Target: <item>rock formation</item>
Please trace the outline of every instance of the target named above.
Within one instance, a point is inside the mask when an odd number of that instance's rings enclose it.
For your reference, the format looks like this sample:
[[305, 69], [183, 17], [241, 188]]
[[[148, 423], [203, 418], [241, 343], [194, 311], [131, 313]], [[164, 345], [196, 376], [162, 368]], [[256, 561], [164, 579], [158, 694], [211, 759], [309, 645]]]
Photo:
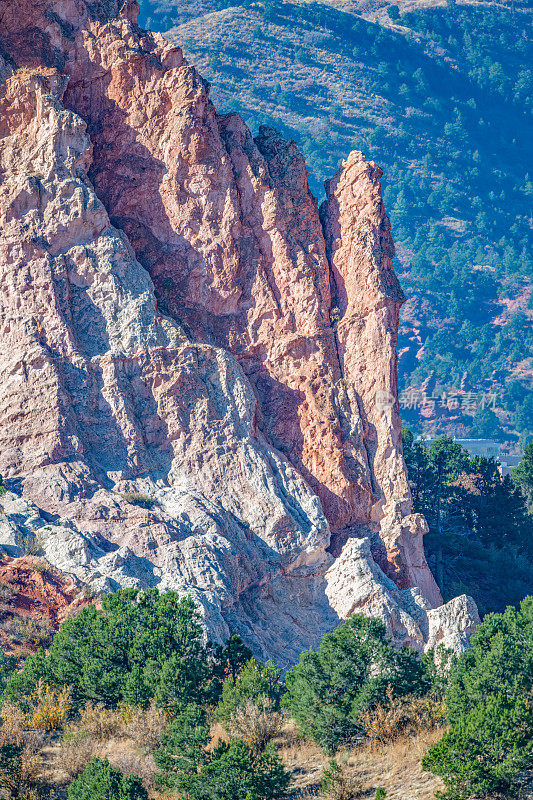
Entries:
[[320, 211], [308, 188], [305, 164], [295, 145], [264, 127], [254, 139], [238, 115], [217, 116], [204, 81], [163, 38], [136, 27], [136, 2], [105, 0], [4, 0], [0, 17], [0, 335], [0, 469], [10, 493], [1, 497], [0, 542], [16, 556], [27, 531], [37, 536], [49, 562], [102, 590], [151, 585], [192, 593], [202, 607], [211, 636], [222, 638], [236, 631], [261, 655], [287, 663], [355, 609], [384, 616], [392, 636], [419, 647], [442, 640], [462, 648], [478, 617], [472, 602], [464, 597], [445, 605], [423, 557], [424, 519], [413, 513], [402, 455], [396, 380], [396, 342], [402, 293], [392, 270], [393, 242], [381, 197], [379, 168], [354, 152], [327, 186], [327, 198]]

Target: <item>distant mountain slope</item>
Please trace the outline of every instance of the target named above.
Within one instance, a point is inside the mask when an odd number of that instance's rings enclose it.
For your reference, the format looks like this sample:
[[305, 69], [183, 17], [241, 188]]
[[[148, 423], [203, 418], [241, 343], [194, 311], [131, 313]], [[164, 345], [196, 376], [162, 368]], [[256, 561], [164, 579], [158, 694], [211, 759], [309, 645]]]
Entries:
[[271, 123], [296, 140], [306, 157], [315, 194], [323, 196], [322, 181], [351, 150], [360, 149], [384, 168], [385, 202], [392, 221], [400, 264], [396, 264], [408, 301], [404, 308], [400, 342], [400, 387], [404, 390], [403, 416], [413, 428], [511, 438], [518, 431], [524, 439], [533, 432], [533, 367], [531, 222], [533, 190], [531, 109], [533, 99], [531, 10], [521, 5], [483, 4], [421, 7], [406, 13], [377, 3], [304, 3], [270, 1], [223, 8], [224, 0], [177, 6], [176, 0], [143, 1], [140, 23], [164, 30], [176, 23], [167, 36], [183, 46], [186, 56], [212, 83], [212, 94], [220, 109], [239, 111], [255, 130], [260, 123]]

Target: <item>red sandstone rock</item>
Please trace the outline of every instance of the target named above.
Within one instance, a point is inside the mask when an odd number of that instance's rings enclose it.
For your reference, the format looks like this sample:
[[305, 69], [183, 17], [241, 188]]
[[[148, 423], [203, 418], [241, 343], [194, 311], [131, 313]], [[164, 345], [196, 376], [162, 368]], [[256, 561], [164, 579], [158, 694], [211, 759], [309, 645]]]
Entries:
[[[3, 597], [1, 607], [0, 639], [4, 652], [14, 649], [10, 632], [10, 624], [13, 620], [24, 621], [30, 619], [42, 623], [52, 631], [57, 631], [61, 622], [76, 613], [89, 602], [85, 597], [76, 582], [50, 566], [37, 557], [22, 557], [0, 561], [0, 583], [3, 588]], [[37, 649], [37, 644], [29, 642], [28, 649]]]
[[[8, 62], [0, 62], [0, 351], [4, 380], [0, 392], [0, 471], [46, 514], [67, 518], [47, 540], [48, 557], [108, 590], [119, 585], [158, 585], [195, 592], [218, 636], [237, 629], [271, 655], [283, 651], [283, 639], [291, 639], [287, 660], [348, 612], [351, 563], [355, 581], [361, 555], [348, 547], [337, 567], [325, 551], [331, 531], [333, 557], [354, 537], [368, 537], [378, 574], [388, 573], [399, 589], [394, 604], [417, 585], [431, 607], [443, 602], [422, 553], [423, 518], [413, 515], [401, 449], [396, 377], [396, 347], [401, 290], [392, 270], [393, 244], [381, 197], [378, 167], [353, 153], [329, 185], [321, 215], [309, 190], [304, 162], [295, 145], [263, 127], [255, 141], [238, 115], [218, 116], [208, 98], [207, 85], [174, 46], [134, 25], [136, 3], [6, 0], [0, 28], [4, 50], [20, 70], [7, 80]], [[124, 501], [124, 491], [147, 491], [156, 502], [147, 510]], [[17, 513], [5, 510], [6, 543], [16, 547]], [[341, 591], [324, 595], [328, 574]], [[280, 615], [277, 626], [261, 622], [273, 613]], [[30, 505], [18, 517], [40, 516]]]

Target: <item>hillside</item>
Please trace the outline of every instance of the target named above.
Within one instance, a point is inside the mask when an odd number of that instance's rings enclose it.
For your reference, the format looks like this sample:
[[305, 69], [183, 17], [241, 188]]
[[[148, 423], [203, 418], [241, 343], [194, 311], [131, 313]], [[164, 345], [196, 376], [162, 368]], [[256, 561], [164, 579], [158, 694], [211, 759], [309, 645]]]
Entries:
[[531, 106], [533, 99], [531, 64], [531, 10], [524, 5], [480, 4], [437, 6], [408, 4], [401, 8], [374, 3], [248, 2], [227, 7], [224, 0], [194, 4], [142, 1], [140, 22], [164, 31], [211, 83], [211, 94], [220, 110], [240, 112], [254, 131], [261, 124], [273, 125], [295, 139], [306, 158], [313, 192], [323, 198], [323, 181], [352, 149], [360, 149], [383, 168], [384, 200], [392, 223], [397, 252], [396, 268], [408, 299], [401, 314], [399, 376], [403, 419], [416, 431], [497, 436], [512, 443], [533, 433], [533, 348], [531, 284], [531, 204], [533, 195]]
[[533, 442], [510, 479], [492, 459], [473, 457], [450, 437], [422, 443], [401, 425], [397, 372], [400, 311], [405, 299], [394, 269], [394, 242], [383, 199], [380, 167], [353, 150], [327, 181], [321, 206], [310, 190], [305, 160], [294, 142], [264, 124], [254, 136], [238, 114], [221, 114], [210, 100], [208, 83], [174, 43], [137, 25], [138, 0], [3, 0], [0, 16], [0, 714], [0, 796], [5, 800], [432, 800], [527, 797], [533, 774], [533, 597], [524, 597], [533, 584]]

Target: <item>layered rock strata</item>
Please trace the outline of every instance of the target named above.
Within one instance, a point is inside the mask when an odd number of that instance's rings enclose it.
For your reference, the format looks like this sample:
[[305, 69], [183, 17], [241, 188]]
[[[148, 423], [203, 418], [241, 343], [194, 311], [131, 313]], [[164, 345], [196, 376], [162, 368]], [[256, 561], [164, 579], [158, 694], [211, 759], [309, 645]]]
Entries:
[[413, 513], [402, 455], [396, 380], [396, 342], [402, 293], [392, 270], [393, 244], [381, 197], [379, 168], [354, 152], [327, 186], [327, 198], [320, 211], [309, 191], [305, 163], [294, 145], [267, 128], [254, 139], [239, 116], [218, 116], [208, 98], [208, 87], [175, 47], [135, 26], [136, 4], [70, 0], [6, 1], [0, 24], [3, 57], [0, 63], [0, 356], [0, 471], [12, 492], [1, 499], [0, 533], [5, 547], [17, 554], [28, 526], [36, 532], [50, 562], [105, 591], [130, 584], [190, 591], [202, 606], [211, 635], [221, 638], [238, 631], [260, 654], [288, 663], [341, 619], [357, 610], [381, 614], [393, 635], [420, 648], [438, 638], [463, 646], [477, 618], [467, 598], [445, 607], [423, 556], [424, 519]]

